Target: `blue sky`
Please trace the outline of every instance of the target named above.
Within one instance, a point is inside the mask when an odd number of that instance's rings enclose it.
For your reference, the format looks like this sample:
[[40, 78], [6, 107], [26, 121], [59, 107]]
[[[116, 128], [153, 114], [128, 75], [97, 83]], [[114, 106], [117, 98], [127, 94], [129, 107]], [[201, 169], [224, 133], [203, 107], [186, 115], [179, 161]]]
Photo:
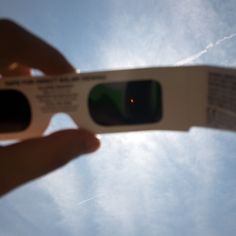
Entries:
[[[123, 235], [234, 235], [236, 231], [235, 221], [236, 215], [236, 157], [236, 137], [235, 133], [199, 128], [194, 128], [189, 132], [149, 132], [106, 135], [102, 136], [103, 147], [96, 153], [72, 162], [65, 167], [53, 173], [23, 187], [2, 198], [0, 202], [0, 235]], [[229, 66], [236, 66], [236, 15], [236, 1], [183, 0], [175, 1], [134, 0], [78, 1], [73, 0], [59, 1], [0, 0], [0, 16], [14, 19], [23, 24], [62, 51], [72, 63], [83, 71], [122, 68], [185, 64], [213, 64]], [[66, 115], [59, 115], [53, 120], [48, 132], [59, 129], [74, 126]]]

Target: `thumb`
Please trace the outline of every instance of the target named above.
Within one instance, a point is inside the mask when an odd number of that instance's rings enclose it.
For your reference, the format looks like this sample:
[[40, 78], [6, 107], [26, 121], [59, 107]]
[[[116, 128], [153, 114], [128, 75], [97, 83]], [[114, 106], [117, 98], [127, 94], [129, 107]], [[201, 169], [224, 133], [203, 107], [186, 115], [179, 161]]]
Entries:
[[37, 149], [41, 145], [44, 149], [45, 155], [50, 157], [51, 160], [60, 166], [66, 163], [74, 158], [78, 156], [96, 151], [100, 145], [99, 141], [94, 134], [86, 130], [81, 129], [79, 130], [74, 129], [72, 130], [68, 130], [56, 132], [46, 137], [37, 139], [34, 141]]
[[1, 184], [0, 195], [20, 185], [43, 175], [60, 167], [76, 157], [97, 150], [100, 145], [99, 140], [91, 132], [84, 130], [66, 130], [54, 133], [46, 137], [27, 140], [20, 143], [14, 144], [0, 149], [0, 173], [2, 182]]

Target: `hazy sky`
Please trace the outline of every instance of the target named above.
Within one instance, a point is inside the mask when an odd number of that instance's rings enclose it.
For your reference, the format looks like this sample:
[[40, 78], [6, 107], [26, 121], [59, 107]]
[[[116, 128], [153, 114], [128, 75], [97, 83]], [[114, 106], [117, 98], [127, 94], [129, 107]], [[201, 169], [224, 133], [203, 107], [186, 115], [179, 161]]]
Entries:
[[[236, 133], [198, 128], [194, 128], [189, 132], [152, 132], [106, 135], [102, 136], [102, 148], [96, 153], [75, 161], [55, 172], [15, 191], [0, 200], [0, 235], [36, 235], [67, 235], [71, 236], [84, 235], [167, 235], [205, 235], [209, 236], [226, 235], [234, 235], [236, 231], [236, 154]], [[212, 64], [230, 66], [236, 66], [236, 4], [234, 0], [223, 1], [217, 0], [161, 0], [89, 0], [85, 1], [71, 0], [32, 1], [28, 0], [0, 0], [0, 16], [14, 19], [60, 49], [74, 65], [82, 70], [95, 70], [167, 65], [196, 64]], [[69, 127], [73, 125], [67, 116], [61, 115], [54, 118], [48, 132], [55, 130], [62, 126]]]

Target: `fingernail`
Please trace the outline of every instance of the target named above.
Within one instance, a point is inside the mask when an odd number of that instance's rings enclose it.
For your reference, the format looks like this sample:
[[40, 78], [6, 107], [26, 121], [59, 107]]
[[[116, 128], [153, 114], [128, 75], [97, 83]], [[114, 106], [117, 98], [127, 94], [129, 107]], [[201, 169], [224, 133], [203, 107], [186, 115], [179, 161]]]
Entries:
[[100, 140], [96, 137], [93, 138], [86, 141], [85, 146], [86, 152], [92, 152], [97, 150], [100, 146]]
[[8, 70], [12, 71], [17, 69], [19, 66], [19, 64], [15, 62], [13, 63], [8, 66]]

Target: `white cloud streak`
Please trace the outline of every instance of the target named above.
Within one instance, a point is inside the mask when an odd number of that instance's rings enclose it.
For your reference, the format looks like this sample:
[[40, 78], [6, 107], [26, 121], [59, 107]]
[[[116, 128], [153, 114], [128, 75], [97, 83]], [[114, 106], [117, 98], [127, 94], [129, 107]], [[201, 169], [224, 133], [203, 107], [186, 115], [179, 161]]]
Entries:
[[96, 199], [97, 198], [106, 195], [104, 194], [99, 194], [97, 195], [96, 195], [87, 199], [80, 201], [77, 206], [81, 206], [91, 201]]
[[188, 64], [192, 63], [201, 57], [205, 54], [209, 52], [209, 50], [210, 50], [216, 47], [217, 46], [218, 46], [228, 40], [230, 40], [236, 37], [236, 33], [234, 33], [228, 36], [226, 36], [218, 40], [214, 43], [209, 43], [206, 47], [206, 48], [195, 54], [191, 56], [177, 62], [177, 63], [175, 64], [179, 66]]

